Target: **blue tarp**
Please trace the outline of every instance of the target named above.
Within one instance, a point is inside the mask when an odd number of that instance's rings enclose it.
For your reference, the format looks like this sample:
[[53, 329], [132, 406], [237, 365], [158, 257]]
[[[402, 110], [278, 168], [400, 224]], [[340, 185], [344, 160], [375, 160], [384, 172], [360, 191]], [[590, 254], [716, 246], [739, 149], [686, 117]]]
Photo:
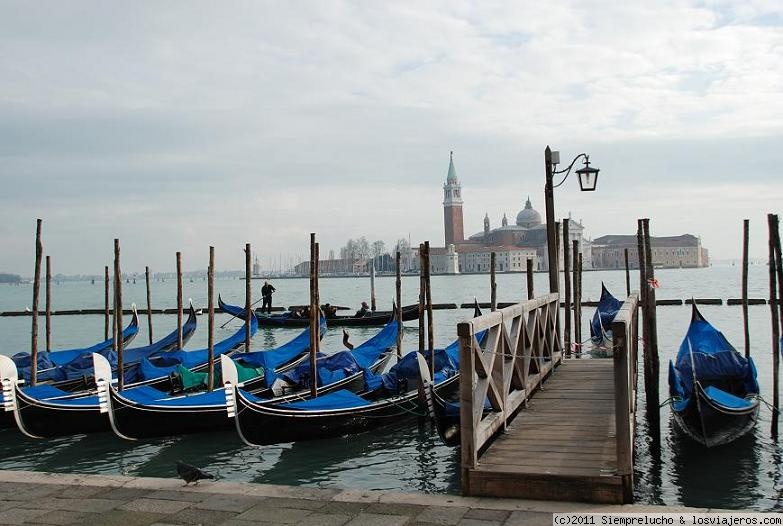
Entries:
[[[384, 353], [396, 344], [397, 320], [392, 320], [372, 338], [368, 340], [351, 351], [342, 351], [317, 359], [318, 386], [325, 386], [364, 370], [367, 375], [371, 374], [369, 369], [380, 357]], [[310, 362], [303, 363], [289, 371], [284, 372], [281, 376], [290, 383], [304, 388], [309, 387], [311, 376]]]
[[610, 331], [610, 326], [621, 307], [622, 303], [610, 293], [602, 282], [602, 290], [600, 299], [590, 325], [590, 330], [591, 340], [595, 343], [600, 343], [603, 338], [603, 334]]
[[694, 306], [693, 310], [694, 314], [686, 335], [681, 344], [675, 361], [669, 365], [669, 379], [670, 395], [678, 399], [674, 407], [677, 411], [684, 407], [694, 391], [694, 376], [705, 387], [715, 382], [734, 381], [743, 386], [746, 393], [758, 393], [759, 389], [756, 377], [756, 369], [752, 359], [747, 359], [735, 350], [722, 333], [705, 320]]
[[306, 400], [281, 404], [280, 407], [303, 410], [315, 410], [344, 409], [360, 407], [372, 404], [360, 396], [347, 390], [339, 390], [337, 391]]
[[705, 394], [714, 402], [724, 407], [731, 409], [745, 409], [753, 407], [757, 402], [738, 397], [713, 386], [709, 386], [704, 389]]

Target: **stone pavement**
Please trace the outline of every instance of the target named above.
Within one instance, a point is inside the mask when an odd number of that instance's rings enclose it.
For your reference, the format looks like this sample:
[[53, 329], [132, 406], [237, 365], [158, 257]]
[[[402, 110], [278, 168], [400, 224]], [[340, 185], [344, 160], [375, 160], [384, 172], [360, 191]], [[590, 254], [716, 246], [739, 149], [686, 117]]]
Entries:
[[[444, 525], [473, 526], [552, 525], [552, 512], [608, 512], [679, 511], [687, 508], [640, 506], [618, 506], [509, 499], [498, 499], [377, 491], [325, 489], [245, 483], [214, 482], [206, 481], [197, 486], [184, 486], [179, 479], [148, 478], [96, 475], [58, 474], [16, 471], [0, 471], [0, 524], [140, 526], [159, 525], [248, 526], [252, 525], [379, 526]], [[689, 509], [695, 512], [705, 512], [709, 510]]]

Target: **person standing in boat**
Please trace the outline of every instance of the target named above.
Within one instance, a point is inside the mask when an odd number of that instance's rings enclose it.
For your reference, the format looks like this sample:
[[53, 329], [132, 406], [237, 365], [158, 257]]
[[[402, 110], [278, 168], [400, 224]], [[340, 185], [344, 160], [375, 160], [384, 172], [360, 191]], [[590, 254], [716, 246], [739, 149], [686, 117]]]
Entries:
[[355, 313], [354, 317], [356, 318], [360, 318], [366, 316], [369, 312], [369, 307], [366, 301], [363, 301], [359, 310]]
[[276, 290], [272, 285], [265, 281], [261, 289], [262, 297], [263, 301], [261, 310], [262, 314], [267, 308], [266, 312], [271, 315], [272, 309], [272, 295]]

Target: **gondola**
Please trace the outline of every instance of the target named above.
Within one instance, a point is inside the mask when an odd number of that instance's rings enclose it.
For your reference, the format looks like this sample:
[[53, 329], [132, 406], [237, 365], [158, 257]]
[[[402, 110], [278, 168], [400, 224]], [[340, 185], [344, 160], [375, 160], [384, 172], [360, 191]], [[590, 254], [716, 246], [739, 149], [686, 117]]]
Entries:
[[[64, 366], [83, 355], [108, 351], [112, 348], [114, 340], [111, 338], [88, 347], [55, 351], [38, 351], [37, 356], [37, 381], [49, 381], [64, 380], [56, 368]], [[31, 355], [27, 352], [20, 352], [11, 357], [15, 364], [20, 377], [29, 382], [31, 373]], [[137, 311], [134, 307], [130, 323], [122, 332], [123, 345], [129, 345], [138, 333], [139, 329], [139, 320]]]
[[[223, 360], [227, 412], [234, 420], [241, 439], [249, 445], [264, 445], [336, 437], [370, 430], [415, 416], [422, 416], [422, 406], [419, 400], [419, 377], [417, 361], [421, 355], [417, 350], [407, 354], [387, 373], [376, 377], [365, 375], [366, 390], [358, 394], [345, 389], [335, 391], [306, 400], [268, 401], [258, 399], [238, 386], [230, 360]], [[434, 351], [435, 361], [435, 380], [438, 390], [445, 393], [454, 393], [459, 385], [459, 348], [458, 341], [446, 348]], [[424, 359], [430, 359], [431, 354], [427, 352]]]
[[755, 364], [751, 358], [746, 358], [736, 351], [721, 333], [707, 321], [693, 303], [691, 322], [674, 362], [669, 362], [669, 386], [672, 412], [675, 422], [690, 438], [708, 447], [727, 444], [749, 432], [754, 426], [759, 410], [759, 388]]
[[595, 312], [590, 324], [590, 337], [592, 345], [591, 354], [598, 356], [606, 357], [612, 355], [612, 341], [611, 324], [623, 304], [610, 293], [602, 281], [602, 287], [601, 296]]
[[[382, 326], [390, 322], [395, 314], [391, 311], [375, 311], [361, 317], [333, 315], [327, 318], [327, 322], [330, 327], [363, 327]], [[305, 327], [309, 322], [308, 316], [297, 316], [291, 312], [286, 312], [281, 314], [275, 314], [263, 316], [259, 316], [259, 324], [264, 327]], [[418, 319], [419, 308], [417, 304], [402, 307], [402, 321], [409, 321]]]
[[[234, 423], [227, 417], [225, 392], [223, 388], [189, 395], [169, 397], [159, 391], [148, 388], [119, 392], [105, 382], [101, 382], [98, 395], [107, 400], [102, 405], [102, 411], [108, 411], [113, 432], [124, 439], [134, 439], [190, 433], [230, 428]], [[372, 338], [350, 351], [344, 351], [318, 359], [319, 386], [322, 393], [341, 389], [356, 390], [363, 388], [365, 368], [372, 375], [384, 366], [396, 341], [397, 323], [395, 319]], [[309, 375], [309, 363], [300, 363], [296, 360], [286, 366], [274, 367], [280, 360], [278, 349], [269, 351], [259, 351], [254, 361], [266, 364], [266, 382], [239, 377], [246, 355], [242, 354], [223, 360], [220, 367], [222, 373], [226, 368], [226, 362], [231, 364], [231, 378], [243, 384], [243, 388], [254, 393], [254, 398], [273, 397], [279, 392], [278, 382], [287, 385], [287, 393], [275, 399], [279, 401], [298, 399], [309, 396], [308, 383], [295, 381]], [[300, 341], [305, 345], [304, 352], [309, 351], [309, 328], [293, 341]], [[103, 359], [96, 355], [96, 370], [106, 371], [105, 365], [97, 364]]]
[[[109, 419], [100, 413], [99, 396], [69, 393], [48, 385], [41, 385], [23, 388], [17, 382], [15, 363], [7, 358], [0, 355], [0, 377], [2, 381], [5, 410], [14, 412], [14, 418], [20, 431], [31, 438], [43, 438], [106, 431], [110, 431]], [[207, 349], [192, 351], [177, 350], [160, 353], [156, 356], [142, 359], [137, 365], [125, 371], [126, 389], [153, 387], [164, 390], [171, 388], [171, 379], [169, 375], [179, 364], [196, 371], [206, 368]], [[245, 342], [245, 327], [243, 326], [231, 336], [215, 345], [215, 355], [230, 354]], [[251, 337], [258, 327], [255, 315], [251, 320]], [[164, 374], [167, 376], [150, 376], [155, 374]]]

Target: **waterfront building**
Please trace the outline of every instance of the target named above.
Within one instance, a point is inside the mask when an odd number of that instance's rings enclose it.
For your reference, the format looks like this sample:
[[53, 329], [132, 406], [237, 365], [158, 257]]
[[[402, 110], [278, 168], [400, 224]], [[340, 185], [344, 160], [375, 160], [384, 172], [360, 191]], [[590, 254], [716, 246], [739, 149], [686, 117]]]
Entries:
[[[709, 266], [709, 254], [707, 249], [702, 246], [700, 238], [689, 233], [677, 236], [655, 237], [650, 237], [653, 266], [668, 268], [693, 268]], [[592, 250], [594, 268], [605, 269], [619, 269], [625, 266], [624, 252], [627, 247], [629, 254], [629, 268], [638, 268], [638, 244], [636, 235], [605, 235], [594, 240]]]
[[[504, 212], [499, 227], [492, 229], [489, 214], [485, 214], [482, 231], [465, 238], [463, 215], [463, 198], [460, 184], [451, 152], [446, 180], [443, 186], [444, 232], [444, 247], [430, 247], [430, 271], [434, 274], [447, 274], [489, 272], [491, 252], [496, 252], [496, 270], [502, 272], [514, 271], [525, 272], [528, 258], [533, 260], [533, 269], [542, 270], [548, 269], [546, 224], [542, 222], [542, 215], [533, 207], [529, 197], [511, 225]], [[584, 237], [584, 224], [573, 219], [569, 215], [569, 241], [578, 240], [583, 256], [583, 268], [592, 269], [591, 241]], [[412, 270], [419, 270], [418, 248], [413, 248], [414, 254]], [[561, 262], [563, 253], [561, 246], [560, 254]]]

